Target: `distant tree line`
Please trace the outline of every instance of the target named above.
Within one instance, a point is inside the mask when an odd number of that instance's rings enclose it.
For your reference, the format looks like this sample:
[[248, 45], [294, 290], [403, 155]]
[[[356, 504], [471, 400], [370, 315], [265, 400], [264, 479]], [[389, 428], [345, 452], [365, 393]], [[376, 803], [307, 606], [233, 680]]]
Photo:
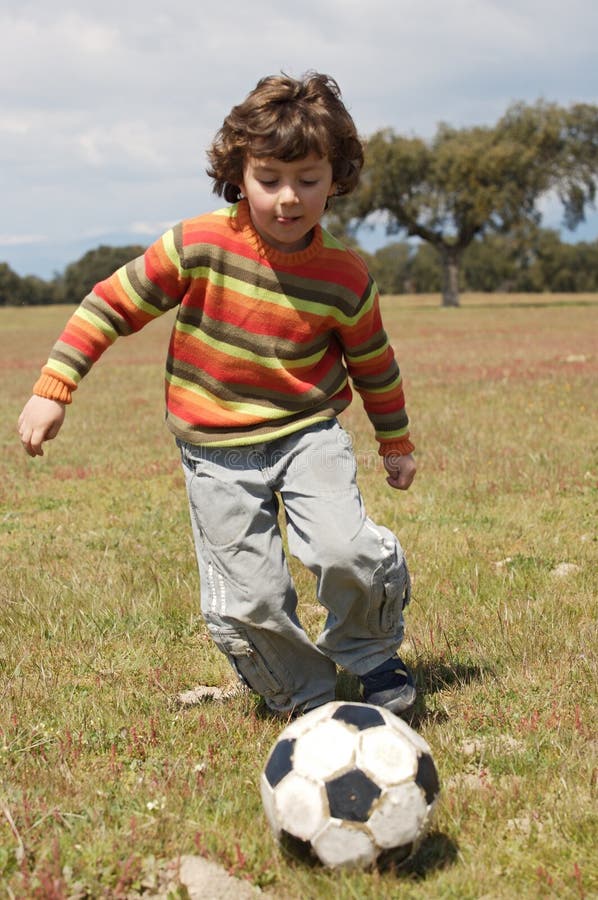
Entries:
[[63, 274], [57, 274], [51, 281], [32, 276], [21, 277], [11, 269], [7, 263], [0, 263], [0, 306], [44, 305], [61, 303], [68, 304], [78, 304], [97, 282], [107, 277], [125, 263], [144, 252], [145, 247], [138, 245], [115, 247], [102, 245], [97, 248], [87, 252], [78, 260], [68, 265]]
[[[598, 241], [569, 243], [562, 240], [558, 231], [531, 226], [524, 229], [515, 229], [509, 234], [487, 234], [473, 240], [464, 252], [459, 271], [458, 285], [459, 291], [491, 292], [598, 292]], [[107, 277], [122, 265], [142, 253], [145, 248], [139, 245], [112, 247], [103, 245], [86, 253], [78, 260], [67, 266], [64, 272], [47, 281], [34, 276], [19, 277], [6, 263], [0, 263], [0, 306], [46, 305], [51, 304], [78, 304], [97, 282]], [[382, 294], [437, 293], [442, 291], [443, 278], [436, 251], [428, 242], [394, 241], [369, 254], [361, 248], [354, 237], [342, 235], [364, 257]]]
[[[489, 234], [474, 239], [463, 253], [458, 275], [457, 287], [459, 291], [490, 292], [555, 292], [560, 293], [598, 292], [598, 241], [573, 243], [563, 242], [557, 230], [530, 228], [524, 236], [519, 231], [509, 235]], [[423, 242], [414, 245], [406, 241], [390, 243], [371, 254], [363, 253], [382, 294], [428, 293], [441, 293], [443, 288], [443, 272], [439, 265], [437, 252], [429, 243]]]

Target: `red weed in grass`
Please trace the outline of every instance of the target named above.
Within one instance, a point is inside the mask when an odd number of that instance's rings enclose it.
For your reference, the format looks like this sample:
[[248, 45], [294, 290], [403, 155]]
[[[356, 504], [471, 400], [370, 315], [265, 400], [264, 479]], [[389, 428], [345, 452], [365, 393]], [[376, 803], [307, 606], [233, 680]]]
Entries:
[[573, 868], [573, 876], [576, 882], [578, 891], [580, 896], [581, 900], [586, 897], [585, 891], [583, 885], [582, 873], [580, 868], [577, 863], [574, 863]]
[[81, 480], [85, 480], [91, 477], [94, 473], [91, 467], [79, 466], [58, 466], [52, 471], [52, 478], [58, 481]]
[[522, 717], [519, 721], [518, 726], [520, 731], [524, 733], [531, 732], [537, 732], [540, 718], [539, 710], [535, 709], [529, 717]]
[[580, 735], [587, 736], [587, 729], [584, 727], [581, 716], [581, 710], [579, 705], [575, 705], [575, 729]]
[[119, 898], [128, 896], [129, 890], [140, 876], [142, 869], [142, 863], [139, 857], [132, 853], [123, 863], [119, 879], [114, 889], [113, 896]]
[[261, 865], [257, 871], [252, 871], [252, 866], [251, 861], [245, 854], [237, 841], [234, 846], [234, 851], [235, 857], [233, 862], [226, 863], [225, 857], [226, 853], [219, 853], [229, 875], [242, 878], [251, 884], [261, 886], [272, 883], [277, 879], [273, 873], [274, 856], [267, 860]]
[[533, 710], [530, 716], [522, 716], [516, 723], [517, 729], [522, 733], [534, 733], [541, 729], [550, 732], [573, 729], [582, 737], [590, 739], [592, 735], [590, 729], [583, 723], [580, 705], [576, 705], [573, 709], [564, 707], [559, 709], [557, 701], [553, 701], [550, 711], [542, 713], [537, 709]]
[[539, 881], [549, 887], [553, 887], [554, 883], [553, 879], [548, 872], [543, 866], [539, 866], [536, 871], [537, 876]]
[[74, 739], [70, 729], [66, 728], [64, 739], [59, 739], [60, 755], [63, 760], [70, 758], [72, 762], [77, 762], [82, 754], [83, 746], [82, 734], [79, 732], [76, 739]]
[[26, 791], [24, 791], [21, 796], [21, 805], [20, 809], [15, 811], [15, 814], [20, 821], [21, 827], [24, 827], [25, 830], [29, 830], [32, 826], [33, 822], [33, 813], [31, 801]]
[[43, 862], [36, 874], [36, 878], [37, 884], [33, 884], [28, 880], [32, 900], [64, 900], [68, 897], [67, 886], [62, 876], [62, 868], [58, 840], [54, 838], [52, 852], [52, 858]]
[[193, 840], [196, 848], [199, 855], [207, 859], [210, 855], [209, 849], [206, 843], [202, 832], [197, 831], [194, 836]]
[[247, 859], [238, 842], [236, 842], [234, 846], [235, 859], [233, 863], [228, 866], [228, 874], [235, 876], [243, 872], [247, 865]]
[[23, 890], [23, 897], [31, 896], [31, 877], [27, 857], [24, 856], [20, 864], [20, 868], [21, 882]]
[[147, 751], [149, 747], [153, 747], [157, 745], [159, 741], [155, 719], [152, 717], [149, 724], [149, 731], [145, 731], [144, 727], [133, 724], [129, 727], [128, 732], [129, 742], [127, 748], [128, 755], [134, 758], [145, 760], [147, 756]]
[[110, 770], [113, 776], [118, 776], [122, 773], [123, 765], [116, 757], [116, 745], [114, 742], [111, 744], [110, 755]]
[[137, 732], [135, 725], [131, 725], [128, 731], [129, 741], [127, 748], [127, 754], [132, 757], [136, 758], [145, 759], [146, 753], [145, 748], [140, 737]]

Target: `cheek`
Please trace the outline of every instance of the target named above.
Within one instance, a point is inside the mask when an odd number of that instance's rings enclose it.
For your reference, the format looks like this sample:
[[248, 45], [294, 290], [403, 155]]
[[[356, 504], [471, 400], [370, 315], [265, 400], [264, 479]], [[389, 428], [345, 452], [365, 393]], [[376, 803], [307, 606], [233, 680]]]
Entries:
[[277, 197], [262, 190], [253, 188], [247, 196], [251, 207], [257, 212], [267, 213], [272, 210], [276, 203]]
[[248, 198], [250, 209], [254, 217], [257, 215], [261, 215], [267, 212], [269, 207], [268, 206], [267, 198], [250, 194]]

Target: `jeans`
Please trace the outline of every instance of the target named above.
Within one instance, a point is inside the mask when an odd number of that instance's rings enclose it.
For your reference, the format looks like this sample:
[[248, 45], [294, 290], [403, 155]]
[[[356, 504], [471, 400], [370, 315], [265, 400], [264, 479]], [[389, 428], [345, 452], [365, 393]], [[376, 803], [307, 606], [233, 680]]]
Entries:
[[[201, 587], [201, 609], [211, 636], [241, 679], [264, 698], [270, 709], [282, 713], [298, 708], [308, 709], [334, 699], [337, 664], [360, 676], [386, 660], [399, 646], [403, 637], [403, 608], [410, 600], [410, 581], [403, 551], [395, 535], [367, 517], [356, 481], [356, 462], [348, 435], [334, 419], [272, 441], [246, 446], [224, 447], [198, 446], [178, 441], [186, 480]], [[284, 509], [289, 551], [316, 576], [318, 600], [328, 612], [324, 629], [314, 645], [297, 619], [297, 596], [287, 563], [279, 522], [280, 503]]]

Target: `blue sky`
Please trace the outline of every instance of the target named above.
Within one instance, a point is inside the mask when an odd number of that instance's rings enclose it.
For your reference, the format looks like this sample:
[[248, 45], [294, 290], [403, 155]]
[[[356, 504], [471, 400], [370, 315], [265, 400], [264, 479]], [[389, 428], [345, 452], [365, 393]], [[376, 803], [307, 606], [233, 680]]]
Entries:
[[[147, 244], [178, 219], [219, 206], [205, 172], [205, 150], [227, 111], [250, 91], [261, 76], [283, 70], [295, 76], [313, 68], [335, 76], [362, 135], [389, 126], [401, 133], [430, 137], [441, 120], [457, 126], [494, 123], [512, 101], [545, 99], [564, 105], [574, 102], [598, 103], [598, 4], [593, 0], [451, 0], [302, 0], [302, 4], [258, 1], [218, 3], [184, 0], [157, 3], [152, 0], [86, 0], [85, 4], [57, 0], [0, 0], [0, 211], [0, 258], [21, 275], [34, 274], [48, 278], [98, 244]], [[567, 239], [588, 240], [598, 238], [598, 213]], [[547, 198], [543, 225], [559, 227], [561, 209]], [[381, 237], [362, 234], [364, 247]]]

